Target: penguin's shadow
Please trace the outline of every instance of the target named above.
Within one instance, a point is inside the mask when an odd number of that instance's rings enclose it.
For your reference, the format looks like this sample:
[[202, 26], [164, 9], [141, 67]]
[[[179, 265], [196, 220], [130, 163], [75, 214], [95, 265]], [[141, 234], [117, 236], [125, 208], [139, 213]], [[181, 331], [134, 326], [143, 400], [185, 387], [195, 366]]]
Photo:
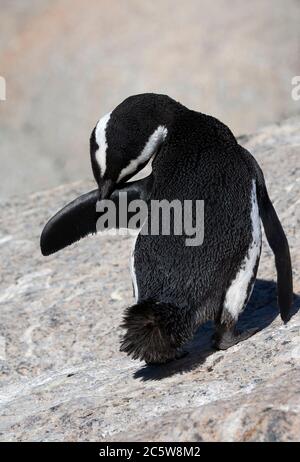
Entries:
[[[199, 327], [192, 341], [184, 349], [188, 351], [188, 355], [182, 358], [163, 365], [149, 365], [144, 366], [135, 372], [134, 378], [145, 381], [150, 380], [161, 380], [176, 374], [181, 374], [192, 371], [205, 362], [206, 358], [216, 351], [211, 345], [212, 341], [211, 338], [214, 332], [214, 325], [211, 321]], [[238, 328], [242, 330], [251, 328], [258, 327], [260, 331], [272, 323], [279, 313], [277, 303], [276, 282], [258, 279], [257, 278], [251, 298], [245, 310], [240, 317], [238, 324]], [[299, 309], [300, 296], [295, 294], [292, 315], [296, 314]]]

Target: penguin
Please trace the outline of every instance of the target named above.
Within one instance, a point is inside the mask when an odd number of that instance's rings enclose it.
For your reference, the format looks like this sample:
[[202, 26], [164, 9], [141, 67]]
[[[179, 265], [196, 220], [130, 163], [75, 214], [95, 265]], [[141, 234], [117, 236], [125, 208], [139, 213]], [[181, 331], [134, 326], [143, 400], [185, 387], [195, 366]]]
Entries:
[[[292, 268], [288, 241], [268, 194], [262, 170], [252, 155], [240, 145], [229, 128], [214, 117], [189, 109], [166, 95], [147, 93], [128, 97], [110, 113], [100, 119], [92, 132], [90, 140], [90, 153], [93, 172], [98, 188], [76, 199], [61, 210], [46, 225], [41, 236], [41, 250], [44, 255], [49, 255], [96, 231], [97, 214], [95, 202], [110, 198], [118, 207], [120, 192], [127, 192], [130, 201], [141, 198], [149, 205], [155, 201], [179, 201], [184, 207], [184, 201], [202, 200], [204, 204], [204, 237], [201, 245], [186, 246], [186, 232], [177, 235], [171, 228], [170, 235], [143, 233], [143, 227], [150, 224], [152, 217], [150, 211], [137, 236], [132, 253], [131, 270], [136, 303], [125, 310], [122, 326], [124, 331], [120, 349], [133, 358], [151, 364], [164, 363], [179, 357], [185, 344], [192, 339], [198, 327], [209, 320], [214, 321], [215, 331], [212, 341], [215, 348], [224, 350], [252, 336], [259, 329], [237, 330], [237, 321], [247, 304], [255, 282], [260, 258], [262, 242], [261, 221], [263, 224], [266, 236], [275, 257], [278, 299], [281, 318], [285, 324], [290, 319], [293, 296]], [[133, 182], [134, 176], [151, 161], [153, 171], [145, 178]], [[193, 225], [197, 225], [192, 212]]]

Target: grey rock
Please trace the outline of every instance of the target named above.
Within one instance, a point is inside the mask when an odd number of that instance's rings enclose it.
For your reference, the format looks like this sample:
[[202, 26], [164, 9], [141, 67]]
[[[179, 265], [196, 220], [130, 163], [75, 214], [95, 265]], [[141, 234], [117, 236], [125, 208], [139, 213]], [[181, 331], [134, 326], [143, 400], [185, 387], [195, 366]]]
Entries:
[[[275, 267], [271, 252], [265, 241], [256, 286], [249, 304], [241, 320], [241, 327], [260, 326], [261, 331], [248, 340], [224, 352], [216, 352], [210, 348], [211, 324], [202, 326], [188, 347], [189, 356], [161, 367], [147, 367], [142, 363], [133, 361], [119, 352], [120, 324], [124, 308], [133, 302], [128, 264], [132, 237], [96, 236], [90, 237], [51, 257], [43, 258], [39, 250], [39, 235], [46, 220], [58, 209], [74, 197], [94, 187], [92, 183], [82, 182], [1, 202], [0, 235], [0, 307], [1, 311], [0, 344], [1, 387], [0, 392], [0, 439], [7, 441], [128, 441], [137, 440], [160, 441], [295, 441], [300, 439], [300, 331], [299, 296], [295, 296], [295, 315], [285, 327], [280, 320], [276, 303]], [[264, 170], [269, 192], [289, 238], [294, 268], [295, 293], [300, 294], [299, 210], [300, 184], [299, 168], [300, 116], [265, 128], [242, 140], [252, 152]]]

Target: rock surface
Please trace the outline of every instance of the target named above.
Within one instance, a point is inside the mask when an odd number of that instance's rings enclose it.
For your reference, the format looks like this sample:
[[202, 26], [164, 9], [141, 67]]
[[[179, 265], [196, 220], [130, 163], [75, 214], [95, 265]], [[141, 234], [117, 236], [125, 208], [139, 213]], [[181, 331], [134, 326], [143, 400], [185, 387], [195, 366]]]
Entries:
[[[132, 237], [93, 236], [53, 256], [44, 259], [39, 253], [39, 235], [45, 221], [65, 203], [95, 186], [87, 183], [78, 183], [1, 203], [0, 234], [1, 259], [0, 282], [1, 325], [0, 336], [1, 383], [0, 398], [0, 439], [14, 441], [92, 440], [217, 441], [294, 441], [300, 439], [300, 328], [299, 297], [295, 296], [295, 315], [285, 327], [280, 320], [277, 309], [274, 261], [268, 245], [264, 242], [258, 280], [249, 305], [241, 320], [242, 327], [261, 326], [261, 331], [248, 340], [224, 352], [213, 351], [210, 347], [211, 325], [202, 326], [188, 347], [190, 354], [185, 358], [162, 367], [147, 367], [128, 358], [119, 352], [120, 323], [124, 307], [132, 303], [132, 293], [128, 262]], [[300, 118], [296, 117], [265, 128], [251, 136], [244, 137], [239, 141], [251, 150], [264, 170], [270, 195], [281, 219], [289, 239], [294, 269], [294, 292], [300, 294], [299, 210], [300, 198], [299, 152], [300, 148]]]
[[1, 153], [0, 194], [2, 198], [49, 188], [90, 176], [88, 141], [92, 129], [98, 119], [130, 95], [150, 91], [168, 94], [193, 109], [212, 114], [228, 124], [236, 134], [248, 133], [262, 126], [299, 112], [300, 101], [294, 101], [291, 96], [293, 77], [299, 75], [300, 63], [300, 2], [296, 0], [252, 0], [251, 2], [232, 0], [230, 9], [227, 0], [187, 0], [159, 0], [159, 8], [156, 2], [133, 0], [89, 0], [88, 7], [86, 0], [1, 0], [0, 31], [0, 74], [7, 79], [7, 100], [0, 103], [0, 149]]

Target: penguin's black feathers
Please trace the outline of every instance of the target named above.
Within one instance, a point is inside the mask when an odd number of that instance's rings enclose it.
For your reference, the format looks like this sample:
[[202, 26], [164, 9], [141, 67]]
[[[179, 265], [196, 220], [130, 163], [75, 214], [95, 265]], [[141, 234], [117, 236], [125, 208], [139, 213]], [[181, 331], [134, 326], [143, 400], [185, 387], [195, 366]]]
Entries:
[[158, 303], [149, 300], [139, 303], [126, 309], [122, 326], [127, 331], [123, 338], [120, 350], [130, 355], [135, 359], [140, 359], [152, 364], [159, 363], [163, 363], [175, 358], [177, 351], [192, 338], [196, 327], [195, 314], [188, 306], [181, 309], [171, 304]]

